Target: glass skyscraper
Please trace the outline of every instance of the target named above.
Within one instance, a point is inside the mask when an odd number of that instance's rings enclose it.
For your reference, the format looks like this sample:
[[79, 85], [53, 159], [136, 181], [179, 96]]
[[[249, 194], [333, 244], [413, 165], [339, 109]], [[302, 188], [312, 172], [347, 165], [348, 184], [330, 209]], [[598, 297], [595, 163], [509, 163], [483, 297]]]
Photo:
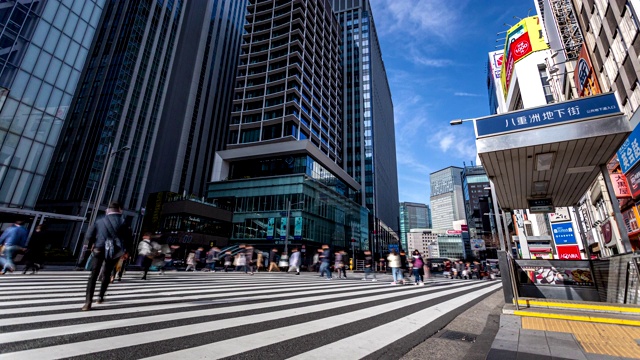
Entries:
[[[103, 209], [111, 199], [121, 201], [127, 216], [135, 216], [142, 205], [146, 182], [150, 169], [150, 163], [176, 50], [176, 45], [184, 15], [183, 0], [140, 0], [136, 1], [107, 1], [88, 59], [59, 141], [38, 202], [38, 209], [64, 214], [81, 214], [90, 207], [92, 212], [97, 198], [99, 204], [96, 211]], [[105, 180], [103, 196], [98, 196], [98, 188], [104, 174]], [[78, 230], [65, 232], [75, 238]]]
[[417, 203], [403, 202], [400, 205], [400, 236], [402, 248], [406, 250], [407, 248], [407, 233], [409, 233], [411, 229], [430, 229], [431, 227], [430, 212], [429, 205]]
[[27, 208], [34, 208], [63, 127], [70, 116], [69, 109], [102, 14], [105, 0], [24, 0], [0, 2], [0, 206]]
[[430, 202], [432, 214], [432, 225], [433, 229], [442, 230], [453, 229], [453, 221], [465, 219], [465, 212], [462, 185], [462, 168], [452, 166], [435, 172], [430, 174], [431, 193], [430, 198]]
[[[332, 0], [333, 10], [341, 24], [342, 52], [342, 71], [344, 79], [343, 104], [344, 128], [344, 168], [361, 186], [361, 190], [355, 199], [370, 210], [369, 225], [373, 232], [372, 241], [378, 244], [398, 243], [399, 205], [393, 105], [389, 86], [369, 0]], [[387, 246], [379, 245], [379, 249]]]

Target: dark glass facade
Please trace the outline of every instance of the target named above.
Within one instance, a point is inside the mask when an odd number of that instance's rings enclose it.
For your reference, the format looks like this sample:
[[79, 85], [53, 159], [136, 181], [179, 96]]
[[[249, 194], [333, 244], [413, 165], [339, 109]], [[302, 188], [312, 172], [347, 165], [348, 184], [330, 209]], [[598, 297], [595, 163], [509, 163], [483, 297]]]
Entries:
[[407, 249], [407, 233], [409, 233], [411, 229], [430, 229], [431, 227], [429, 205], [416, 203], [402, 202], [400, 205], [400, 236], [402, 247], [403, 249]]
[[34, 208], [63, 127], [70, 118], [69, 109], [102, 14], [105, 0], [27, 0], [0, 2], [0, 206]]
[[343, 104], [344, 124], [344, 169], [361, 185], [362, 189], [355, 199], [370, 210], [370, 225], [383, 242], [397, 243], [399, 228], [399, 207], [393, 104], [370, 5], [368, 0], [332, 0], [332, 7], [342, 27], [342, 62], [344, 81], [344, 100]]

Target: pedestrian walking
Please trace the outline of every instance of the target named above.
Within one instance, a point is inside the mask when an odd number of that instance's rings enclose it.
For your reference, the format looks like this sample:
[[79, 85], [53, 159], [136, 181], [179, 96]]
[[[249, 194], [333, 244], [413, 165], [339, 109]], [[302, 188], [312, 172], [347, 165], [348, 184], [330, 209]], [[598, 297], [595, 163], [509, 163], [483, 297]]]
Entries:
[[259, 251], [257, 255], [256, 268], [256, 272], [259, 272], [261, 269], [264, 270], [264, 256], [262, 251]]
[[197, 271], [196, 268], [196, 254], [194, 251], [190, 251], [188, 255], [186, 260], [187, 266], [185, 270], [187, 272], [190, 270]]
[[456, 274], [455, 277], [461, 279], [463, 278], [464, 265], [462, 261], [461, 260], [457, 260], [455, 264], [455, 270]]
[[314, 254], [313, 259], [313, 263], [312, 265], [313, 271], [318, 272], [319, 272], [320, 268], [320, 255], [322, 251], [321, 249], [317, 249], [319, 250]]
[[230, 251], [226, 251], [224, 258], [224, 271], [228, 273], [228, 269], [232, 266], [233, 259], [232, 252]]
[[348, 253], [344, 250], [341, 251], [342, 258], [342, 262], [343, 266], [341, 267], [342, 277], [344, 277], [344, 279], [347, 279], [346, 269], [347, 269], [349, 262], [349, 257]]
[[25, 263], [25, 267], [23, 271], [23, 275], [27, 273], [30, 268], [32, 270], [31, 274], [37, 273], [42, 267], [44, 256], [45, 237], [44, 226], [42, 225], [38, 225], [32, 235], [28, 243], [27, 248], [25, 255], [23, 259]]
[[245, 274], [247, 272], [246, 269], [246, 258], [244, 253], [240, 252], [239, 251], [236, 255], [236, 264], [235, 271], [238, 271], [245, 270]]
[[144, 233], [143, 237], [138, 246], [138, 255], [141, 260], [141, 264], [143, 272], [143, 276], [142, 276], [141, 280], [147, 280], [147, 274], [152, 264], [154, 255], [154, 249], [151, 243], [151, 233]]
[[254, 275], [254, 248], [251, 246], [247, 246], [245, 249], [245, 259], [246, 257], [245, 273], [249, 272], [251, 274], [249, 275]]
[[373, 268], [374, 260], [370, 250], [366, 250], [364, 253], [365, 256], [364, 261], [364, 278], [361, 280], [367, 281], [369, 276], [371, 273], [373, 278], [372, 281], [377, 281], [375, 271], [374, 273]]
[[322, 244], [322, 253], [320, 256], [321, 265], [320, 266], [320, 276], [322, 277], [326, 271], [326, 279], [331, 281], [332, 277], [330, 266], [330, 259], [331, 255], [328, 245], [324, 244], [323, 246]]
[[413, 253], [412, 261], [413, 269], [413, 273], [415, 280], [415, 285], [419, 285], [424, 286], [424, 262], [420, 253], [416, 248]]
[[113, 270], [110, 280], [111, 283], [113, 283], [117, 280], [118, 281], [122, 281], [122, 276], [127, 263], [129, 258], [129, 254], [125, 248], [125, 251], [123, 255], [119, 258]]
[[[88, 244], [91, 249], [93, 256], [91, 274], [87, 284], [86, 300], [82, 310], [86, 311], [91, 309], [97, 279], [101, 270], [103, 264], [105, 264], [105, 274], [111, 274], [112, 269], [124, 252], [132, 243], [132, 232], [129, 226], [126, 224], [122, 215], [122, 208], [118, 202], [111, 202], [104, 217], [96, 221], [87, 233]], [[104, 299], [110, 280], [110, 276], [104, 276], [102, 282], [97, 303], [102, 303]]]
[[280, 271], [280, 270], [277, 263], [277, 256], [278, 250], [275, 248], [273, 248], [270, 253], [269, 256], [269, 263], [268, 272], [271, 272], [274, 268], [276, 271]]
[[338, 251], [337, 250], [334, 254], [334, 269], [338, 274], [338, 278], [340, 279], [342, 278], [341, 273], [341, 268], [342, 268], [344, 264], [342, 260], [342, 253]]
[[220, 249], [217, 247], [212, 247], [207, 254], [207, 258], [206, 261], [207, 265], [207, 269], [209, 269], [209, 271], [216, 272], [215, 267], [219, 259]]
[[291, 256], [289, 260], [289, 265], [288, 272], [295, 271], [296, 275], [300, 275], [300, 262], [301, 258], [300, 253], [297, 248], [293, 248]]
[[0, 237], [0, 247], [3, 247], [4, 257], [0, 257], [0, 263], [3, 267], [1, 274], [4, 275], [7, 271], [11, 272], [15, 271], [14, 257], [20, 252], [24, 250], [27, 242], [28, 234], [27, 230], [22, 226], [23, 222], [18, 220], [10, 227], [5, 230]]
[[392, 270], [393, 282], [390, 284], [395, 285], [403, 281], [403, 278], [401, 268], [401, 260], [399, 255], [394, 248], [391, 252], [387, 257], [388, 263]]

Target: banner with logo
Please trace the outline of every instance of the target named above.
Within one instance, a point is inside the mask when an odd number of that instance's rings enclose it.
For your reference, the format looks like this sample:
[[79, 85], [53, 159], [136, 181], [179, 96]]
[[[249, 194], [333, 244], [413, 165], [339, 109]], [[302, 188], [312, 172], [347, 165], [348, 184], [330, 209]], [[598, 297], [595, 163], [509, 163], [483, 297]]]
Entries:
[[573, 225], [570, 221], [565, 223], [557, 223], [551, 224], [554, 240], [556, 245], [578, 244], [574, 234]]
[[566, 245], [562, 246], [558, 246], [556, 247], [558, 256], [558, 259], [563, 260], [581, 260], [581, 256], [579, 247], [576, 245]]
[[571, 220], [570, 214], [569, 212], [569, 208], [565, 207], [556, 207], [554, 211], [556, 212], [554, 213], [548, 213], [550, 223], [561, 222], [566, 222]]
[[616, 198], [631, 198], [631, 193], [629, 188], [627, 182], [625, 175], [620, 173], [614, 173], [609, 175], [610, 176]]
[[301, 240], [302, 238], [302, 228], [303, 218], [301, 217], [295, 217], [294, 238], [294, 240]]
[[283, 217], [282, 219], [281, 217], [280, 236], [280, 240], [285, 240], [288, 234], [286, 233], [287, 229], [287, 220], [289, 220], [285, 217]]
[[275, 220], [274, 218], [270, 218], [268, 219], [267, 228], [266, 239], [269, 240], [273, 240], [274, 236], [274, 224]]
[[574, 82], [580, 97], [585, 96], [589, 96], [602, 93], [599, 87], [598, 81], [588, 54], [585, 41], [582, 46], [580, 52], [577, 62], [576, 70], [574, 72]]

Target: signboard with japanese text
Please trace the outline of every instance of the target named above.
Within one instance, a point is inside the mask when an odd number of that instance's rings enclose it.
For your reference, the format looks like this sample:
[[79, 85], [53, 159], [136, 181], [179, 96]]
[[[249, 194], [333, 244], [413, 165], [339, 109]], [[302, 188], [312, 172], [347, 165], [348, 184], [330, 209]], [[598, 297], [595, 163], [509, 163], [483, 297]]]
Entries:
[[614, 174], [609, 174], [611, 179], [612, 185], [613, 186], [616, 198], [631, 198], [631, 193], [627, 183], [627, 180], [624, 174], [618, 173], [612, 173]]
[[485, 241], [482, 239], [470, 239], [470, 246], [472, 251], [482, 251], [486, 250], [486, 248]]
[[266, 239], [269, 240], [273, 240], [274, 236], [274, 224], [275, 220], [274, 218], [270, 218], [268, 219], [267, 228]]
[[617, 156], [621, 167], [622, 173], [627, 174], [630, 170], [636, 164], [640, 161], [640, 126], [636, 126], [636, 127], [631, 133], [622, 145], [617, 152]]
[[583, 42], [577, 62], [576, 70], [574, 72], [574, 82], [578, 90], [579, 96], [589, 96], [601, 93], [597, 78], [593, 69], [587, 50], [586, 43]]
[[515, 64], [520, 60], [533, 52], [550, 48], [543, 37], [541, 25], [538, 16], [532, 16], [523, 19], [513, 26], [507, 31], [501, 70], [500, 74], [502, 87], [505, 98], [507, 97], [509, 87]]
[[551, 199], [543, 198], [545, 199], [529, 199], [528, 202], [529, 208], [529, 212], [534, 213], [550, 213], [554, 211], [554, 207]]
[[289, 220], [285, 217], [283, 217], [282, 219], [281, 217], [280, 230], [280, 240], [285, 240], [287, 235], [289, 235], [285, 232], [287, 232], [287, 220]]
[[589, 97], [533, 108], [487, 117], [476, 119], [476, 132], [477, 138], [492, 136], [513, 132], [521, 131], [544, 126], [555, 125], [587, 120], [593, 118], [608, 115], [619, 114], [621, 111], [614, 93], [608, 93], [606, 94]]
[[295, 223], [294, 230], [294, 240], [301, 240], [302, 238], [302, 217], [295, 217], [294, 222]]
[[553, 236], [555, 241], [555, 244], [558, 245], [577, 244], [576, 239], [574, 233], [573, 225], [570, 221], [565, 223], [559, 223], [551, 224]]
[[632, 198], [636, 199], [636, 198], [640, 197], [640, 165], [636, 165], [638, 166], [633, 167], [630, 171], [626, 173], [626, 177], [629, 188]]
[[550, 223], [561, 222], [566, 222], [571, 220], [569, 209], [570, 208], [564, 207], [556, 207], [554, 213], [548, 213]]
[[558, 259], [563, 260], [581, 260], [581, 256], [579, 247], [576, 245], [566, 245], [562, 246], [558, 246], [556, 247], [558, 256]]

